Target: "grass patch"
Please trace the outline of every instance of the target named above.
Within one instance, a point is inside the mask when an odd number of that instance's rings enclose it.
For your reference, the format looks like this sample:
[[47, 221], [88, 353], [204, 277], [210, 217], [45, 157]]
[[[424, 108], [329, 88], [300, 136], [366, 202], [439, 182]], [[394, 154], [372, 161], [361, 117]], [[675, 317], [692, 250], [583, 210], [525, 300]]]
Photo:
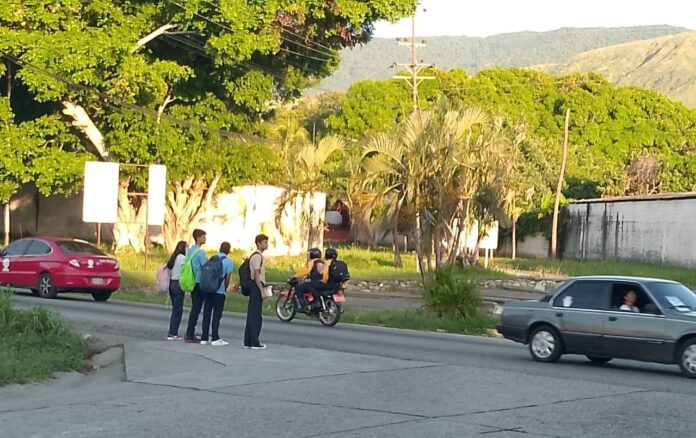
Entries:
[[[420, 278], [416, 270], [416, 258], [414, 254], [402, 254], [404, 268], [398, 268], [394, 267], [392, 251], [386, 250], [371, 250], [353, 246], [339, 247], [340, 258], [348, 263], [352, 278], [360, 280], [415, 280]], [[154, 286], [155, 273], [158, 266], [167, 260], [168, 254], [163, 251], [156, 251], [150, 256], [146, 269], [143, 255], [133, 254], [120, 254], [115, 257], [120, 261], [122, 277], [122, 290], [129, 291], [151, 290]], [[306, 262], [306, 256], [268, 256], [265, 261], [268, 282], [281, 282], [286, 280]], [[236, 268], [240, 265], [246, 254], [239, 251], [234, 251], [231, 256]], [[210, 251], [207, 255], [211, 256], [214, 252]]]
[[[485, 334], [487, 329], [493, 329], [498, 322], [497, 318], [485, 314], [470, 318], [449, 317], [445, 316], [439, 317], [430, 311], [421, 309], [391, 310], [353, 310], [349, 309], [342, 315], [341, 322], [348, 323], [389, 327], [393, 328], [432, 331], [442, 330], [450, 333], [471, 334]], [[167, 299], [167, 294], [159, 294], [127, 291], [115, 293], [114, 298], [120, 300], [160, 304], [164, 304]], [[246, 313], [248, 299], [237, 294], [228, 295], [225, 304], [225, 312]], [[264, 302], [262, 314], [275, 318], [275, 305], [276, 301], [275, 297]], [[190, 294], [186, 295], [185, 307], [190, 308]], [[301, 315], [297, 316], [301, 319], [309, 319]]]
[[594, 261], [570, 260], [530, 259], [495, 259], [495, 267], [510, 268], [534, 272], [540, 274], [562, 276], [607, 275], [617, 275], [662, 278], [681, 282], [690, 287], [696, 287], [696, 272], [692, 269], [674, 266], [618, 261], [614, 260]]
[[15, 383], [24, 383], [50, 377], [57, 371], [81, 371], [83, 366], [82, 361], [87, 348], [84, 342], [53, 312], [42, 307], [34, 307], [28, 310], [14, 309], [11, 301], [12, 293], [0, 293], [0, 386]]

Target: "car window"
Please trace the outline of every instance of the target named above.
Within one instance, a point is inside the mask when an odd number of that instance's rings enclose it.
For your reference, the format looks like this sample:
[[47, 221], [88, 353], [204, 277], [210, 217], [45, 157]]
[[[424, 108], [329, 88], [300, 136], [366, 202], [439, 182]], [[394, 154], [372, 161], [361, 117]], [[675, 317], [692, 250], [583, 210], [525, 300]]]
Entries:
[[56, 243], [60, 250], [68, 254], [76, 254], [99, 255], [105, 255], [103, 252], [94, 246], [89, 244], [85, 242], [75, 241], [58, 241]]
[[696, 293], [680, 283], [654, 282], [647, 285], [649, 289], [664, 308], [672, 309], [685, 312], [696, 310]]
[[9, 257], [15, 256], [19, 256], [23, 255], [27, 248], [30, 242], [29, 240], [21, 240], [13, 243], [9, 245], [2, 251], [2, 255]]
[[51, 251], [51, 247], [46, 243], [42, 241], [36, 240], [32, 240], [25, 255], [32, 255], [32, 256], [49, 254]]
[[632, 291], [636, 294], [636, 299], [633, 305], [637, 309], [637, 313], [657, 313], [657, 308], [654, 302], [646, 292], [642, 286], [636, 283], [626, 282], [616, 282], [613, 286], [611, 300], [611, 309], [613, 310], [630, 312], [627, 307], [621, 308], [625, 303], [626, 305], [625, 298], [628, 292]]
[[611, 283], [602, 281], [579, 281], [573, 283], [569, 286], [555, 298], [553, 305], [556, 307], [581, 309], [604, 310], [608, 309]]

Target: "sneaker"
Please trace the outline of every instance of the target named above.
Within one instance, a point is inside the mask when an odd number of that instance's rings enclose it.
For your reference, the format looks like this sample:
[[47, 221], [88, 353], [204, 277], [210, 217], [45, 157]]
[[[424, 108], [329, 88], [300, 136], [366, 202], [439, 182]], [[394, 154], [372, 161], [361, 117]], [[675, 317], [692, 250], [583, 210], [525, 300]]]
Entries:
[[242, 346], [246, 349], [251, 349], [251, 346], [245, 344]]
[[200, 343], [200, 345], [211, 345], [211, 341], [205, 340], [201, 340]]
[[221, 339], [217, 339], [219, 340], [212, 341], [210, 345], [215, 346], [224, 346], [229, 345], [229, 342], [227, 342]]
[[185, 343], [194, 344], [199, 344], [201, 340], [197, 337], [192, 337], [194, 338], [187, 338], [185, 339]]
[[257, 346], [251, 346], [250, 349], [253, 350], [263, 350], [267, 349], [267, 345], [263, 344], [261, 344]]
[[178, 341], [182, 339], [182, 338], [177, 335], [168, 335], [167, 337], [167, 341]]

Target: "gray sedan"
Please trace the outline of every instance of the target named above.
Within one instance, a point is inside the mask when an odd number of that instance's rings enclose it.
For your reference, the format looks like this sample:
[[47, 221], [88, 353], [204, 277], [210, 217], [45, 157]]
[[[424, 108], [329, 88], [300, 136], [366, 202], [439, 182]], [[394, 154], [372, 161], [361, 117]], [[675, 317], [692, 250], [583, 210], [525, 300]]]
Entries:
[[696, 379], [696, 294], [680, 283], [668, 280], [631, 277], [593, 276], [571, 278], [562, 284], [553, 292], [540, 300], [509, 302], [504, 305], [501, 323], [497, 329], [505, 338], [528, 345], [533, 359], [542, 362], [555, 362], [564, 354], [585, 354], [591, 362], [601, 364], [617, 358], [668, 364], [678, 364], [684, 375]]

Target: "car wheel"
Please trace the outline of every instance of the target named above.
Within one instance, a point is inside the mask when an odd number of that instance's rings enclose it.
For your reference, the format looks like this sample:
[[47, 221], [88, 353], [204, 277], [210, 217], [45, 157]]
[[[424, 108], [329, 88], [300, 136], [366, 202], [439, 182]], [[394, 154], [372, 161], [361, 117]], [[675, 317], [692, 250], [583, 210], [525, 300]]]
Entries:
[[690, 378], [696, 378], [696, 337], [695, 339], [691, 339], [685, 342], [680, 351], [679, 358], [679, 363], [682, 373], [686, 376]]
[[92, 296], [95, 301], [100, 302], [105, 302], [109, 300], [113, 292], [109, 291], [96, 291], [91, 293]]
[[539, 362], [550, 363], [558, 361], [562, 353], [562, 342], [556, 330], [547, 325], [537, 327], [533, 330], [530, 336], [529, 349], [531, 355], [534, 360]]
[[611, 358], [592, 356], [588, 356], [590, 355], [586, 356], [593, 364], [598, 364], [598, 365], [607, 363], [613, 359]]
[[51, 275], [47, 273], [44, 273], [39, 276], [38, 283], [38, 296], [51, 299], [56, 297], [58, 293], [57, 289]]

